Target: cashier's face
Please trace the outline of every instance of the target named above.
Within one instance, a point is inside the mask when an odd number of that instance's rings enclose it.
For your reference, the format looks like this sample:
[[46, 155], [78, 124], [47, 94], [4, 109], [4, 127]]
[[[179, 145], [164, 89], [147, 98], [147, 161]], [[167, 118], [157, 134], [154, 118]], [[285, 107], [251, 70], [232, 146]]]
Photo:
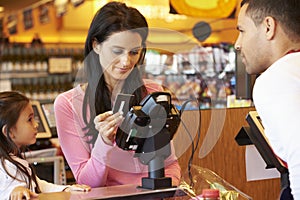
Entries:
[[134, 67], [137, 63], [141, 55], [142, 47], [142, 40], [141, 36], [137, 33], [132, 32], [128, 31], [124, 31], [122, 32], [118, 32], [113, 34], [105, 41], [103, 43], [94, 45], [94, 51], [99, 55], [100, 63], [103, 69], [105, 80], [109, 83], [107, 84], [112, 84], [118, 81], [126, 79]]
[[237, 28], [239, 32], [239, 35], [237, 39], [235, 44], [235, 48], [240, 52], [242, 58], [242, 62], [245, 64], [246, 70], [249, 74], [256, 74], [260, 73], [264, 71], [268, 65], [266, 62], [268, 58], [268, 43], [266, 37], [267, 34], [265, 30], [268, 30], [264, 27], [263, 23], [259, 25], [255, 25], [255, 24], [251, 17], [247, 15], [246, 10], [249, 4], [245, 4], [241, 9], [238, 18]]

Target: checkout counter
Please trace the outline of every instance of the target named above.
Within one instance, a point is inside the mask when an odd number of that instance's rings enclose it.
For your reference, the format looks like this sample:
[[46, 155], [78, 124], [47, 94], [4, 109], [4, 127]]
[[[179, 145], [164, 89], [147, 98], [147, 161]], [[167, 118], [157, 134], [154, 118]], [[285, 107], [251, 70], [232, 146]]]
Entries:
[[[215, 109], [201, 110], [201, 118], [200, 137], [199, 147], [194, 154], [193, 164], [199, 166], [210, 169], [231, 184], [246, 194], [250, 196], [255, 200], [278, 199], [280, 195], [281, 187], [280, 177], [276, 178], [255, 180], [247, 180], [246, 161], [246, 146], [239, 146], [235, 139], [241, 128], [249, 126], [246, 120], [246, 117], [250, 111], [255, 111], [255, 107], [245, 107], [243, 108], [237, 108]], [[183, 134], [176, 134], [174, 138], [175, 149], [177, 154], [182, 171], [186, 171], [192, 148], [190, 147], [183, 147], [182, 141], [187, 140]], [[186, 111], [181, 118], [186, 122], [186, 127], [195, 127], [196, 120], [194, 116], [198, 116], [197, 111]], [[183, 127], [179, 127], [179, 131], [183, 131]], [[196, 142], [197, 139], [196, 135], [194, 141]]]
[[[197, 111], [193, 110], [184, 112], [181, 117], [187, 127], [191, 128], [190, 132], [196, 145], [198, 138], [196, 135], [199, 129], [200, 133], [199, 146], [194, 154], [193, 165], [204, 167], [211, 170], [228, 182], [234, 186], [238, 187], [238, 189], [256, 200], [275, 199], [279, 198], [281, 187], [280, 182], [280, 178], [267, 179], [261, 180], [248, 181], [246, 177], [246, 165], [245, 156], [246, 146], [239, 146], [235, 140], [236, 135], [240, 131], [241, 127], [248, 126], [246, 119], [247, 113], [256, 109], [253, 107], [246, 107], [244, 108], [210, 109], [205, 110]], [[153, 196], [161, 191], [152, 190], [138, 189], [132, 186], [123, 186], [103, 188], [96, 188], [87, 193], [76, 192], [68, 193], [67, 192], [48, 194], [41, 194], [39, 200], [56, 199], [100, 199], [106, 198], [111, 195], [122, 194], [122, 196], [142, 193], [144, 195]], [[188, 165], [192, 151], [191, 145], [186, 145], [182, 142], [192, 139], [187, 135], [184, 127], [180, 125], [177, 132], [174, 136], [173, 141], [179, 161], [183, 173], [187, 171]], [[163, 192], [175, 192], [173, 187], [170, 191]], [[198, 119], [194, 116], [200, 116], [201, 120]], [[199, 122], [201, 122], [200, 126], [196, 126]], [[63, 172], [58, 169], [57, 173]], [[43, 117], [40, 118], [43, 122]], [[41, 112], [45, 115], [43, 111]]]
[[51, 200], [55, 199], [64, 200], [71, 200], [94, 199], [102, 199], [119, 200], [123, 199], [130, 200], [135, 200], [139, 199], [148, 200], [156, 200], [169, 199], [169, 200], [173, 199], [172, 197], [184, 198], [184, 192], [176, 188], [171, 188], [152, 190], [147, 189], [139, 188], [135, 185], [119, 185], [121, 186], [102, 187], [98, 188], [94, 188], [88, 192], [68, 192], [46, 193], [40, 194], [38, 198], [32, 200]]

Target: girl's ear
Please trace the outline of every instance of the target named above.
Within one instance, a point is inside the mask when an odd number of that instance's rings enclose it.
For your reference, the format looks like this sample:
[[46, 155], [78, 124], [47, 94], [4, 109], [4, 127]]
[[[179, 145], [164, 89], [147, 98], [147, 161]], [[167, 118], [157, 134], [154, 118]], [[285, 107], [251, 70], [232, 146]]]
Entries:
[[100, 52], [100, 44], [95, 40], [94, 39], [92, 46], [93, 44], [93, 49], [98, 55]]
[[10, 138], [14, 138], [14, 134], [12, 133], [8, 130], [7, 129], [7, 125], [5, 124], [2, 128], [2, 132], [7, 138], [8, 134], [10, 134]]
[[2, 132], [6, 137], [7, 135], [7, 125], [5, 124], [2, 128]]
[[[2, 132], [6, 138], [8, 135], [9, 134], [11, 133], [10, 132], [7, 128], [7, 127], [6, 123], [2, 128]], [[14, 135], [10, 135], [10, 138], [11, 137]]]

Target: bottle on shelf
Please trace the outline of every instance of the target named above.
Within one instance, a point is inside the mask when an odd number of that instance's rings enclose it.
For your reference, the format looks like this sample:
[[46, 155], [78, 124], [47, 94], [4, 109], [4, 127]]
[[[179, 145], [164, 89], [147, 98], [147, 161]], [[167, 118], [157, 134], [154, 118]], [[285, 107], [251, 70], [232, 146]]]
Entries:
[[47, 93], [46, 95], [47, 90], [46, 79], [46, 77], [43, 77], [39, 78], [39, 99], [42, 100], [50, 100], [48, 99], [47, 98]]
[[41, 62], [41, 71], [47, 71], [48, 69], [48, 59], [47, 50], [45, 48], [41, 48], [40, 60]]
[[0, 72], [7, 72], [8, 70], [8, 62], [10, 62], [9, 49], [7, 48], [3, 48], [1, 54], [1, 63]]
[[12, 72], [20, 72], [22, 69], [21, 62], [22, 64], [22, 56], [21, 47], [20, 47], [17, 45], [12, 48], [12, 63], [13, 63], [11, 67], [12, 68], [7, 71]]
[[35, 71], [35, 67], [36, 61], [35, 55], [34, 48], [30, 47], [25, 50], [27, 50], [27, 54], [26, 58], [28, 67], [27, 65], [27, 67], [28, 71], [32, 72]]
[[33, 91], [33, 87], [32, 80], [29, 78], [24, 78], [23, 86], [25, 95], [30, 98], [32, 98]]
[[39, 82], [38, 78], [33, 78], [32, 81], [32, 87], [31, 98], [35, 100], [39, 100], [39, 95], [40, 91], [39, 91], [40, 89]]
[[30, 53], [30, 48], [24, 47], [22, 47], [21, 50], [21, 72], [25, 72], [25, 73], [30, 71], [29, 64], [31, 60]]

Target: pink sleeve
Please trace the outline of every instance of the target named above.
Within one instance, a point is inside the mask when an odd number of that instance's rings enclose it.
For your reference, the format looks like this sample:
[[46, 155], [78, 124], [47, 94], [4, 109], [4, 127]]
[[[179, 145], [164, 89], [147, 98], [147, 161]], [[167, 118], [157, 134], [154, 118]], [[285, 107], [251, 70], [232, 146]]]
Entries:
[[[82, 103], [80, 104], [74, 105], [74, 99], [68, 98], [68, 94], [65, 93], [58, 96], [55, 101], [54, 105], [55, 113], [56, 123], [60, 145], [63, 153], [73, 173], [77, 183], [90, 185], [92, 187], [96, 187], [105, 186], [107, 177], [107, 169], [104, 163], [106, 152], [109, 151], [110, 147], [102, 142], [102, 144], [100, 144], [102, 140], [100, 138], [95, 144], [93, 150], [91, 150], [85, 139], [83, 130], [84, 124], [82, 120], [81, 113]], [[94, 149], [98, 149], [98, 153], [93, 153], [97, 150]]]
[[177, 158], [175, 154], [175, 151], [174, 146], [172, 140], [170, 144], [171, 146], [171, 154], [165, 161], [165, 176], [167, 177], [171, 177], [172, 179], [172, 185], [174, 186], [178, 186], [180, 182], [181, 176], [181, 168], [178, 162]]
[[149, 94], [155, 92], [160, 91], [164, 91], [162, 86], [160, 85], [156, 82], [150, 79], [143, 79], [143, 81], [147, 90], [147, 91]]

